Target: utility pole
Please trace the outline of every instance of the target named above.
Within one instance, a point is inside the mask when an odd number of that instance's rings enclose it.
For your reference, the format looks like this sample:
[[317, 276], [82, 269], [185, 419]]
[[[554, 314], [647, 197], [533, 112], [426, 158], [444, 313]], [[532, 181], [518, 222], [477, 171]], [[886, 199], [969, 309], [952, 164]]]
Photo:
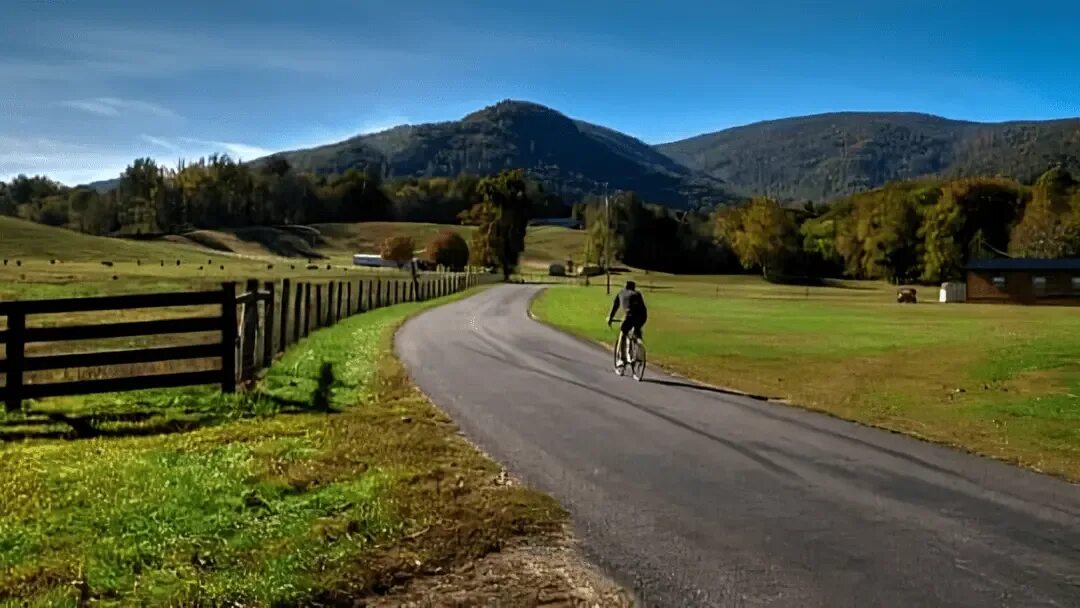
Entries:
[[610, 212], [609, 208], [608, 187], [608, 183], [604, 182], [604, 189], [605, 219], [605, 244], [604, 251], [606, 282], [606, 291], [609, 296], [611, 289], [610, 274], [610, 248], [609, 244], [611, 233]]

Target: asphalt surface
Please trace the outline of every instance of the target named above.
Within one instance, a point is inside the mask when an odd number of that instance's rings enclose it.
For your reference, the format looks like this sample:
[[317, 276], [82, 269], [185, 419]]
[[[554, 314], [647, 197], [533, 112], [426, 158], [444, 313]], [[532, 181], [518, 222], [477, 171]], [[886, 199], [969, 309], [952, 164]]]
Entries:
[[642, 383], [612, 373], [609, 352], [529, 319], [526, 310], [536, 287], [502, 286], [416, 317], [397, 334], [397, 350], [420, 389], [455, 419], [470, 439], [530, 486], [554, 495], [569, 509], [587, 555], [650, 606], [973, 606], [1080, 606], [1080, 486], [987, 459], [778, 404], [727, 394], [650, 370]]

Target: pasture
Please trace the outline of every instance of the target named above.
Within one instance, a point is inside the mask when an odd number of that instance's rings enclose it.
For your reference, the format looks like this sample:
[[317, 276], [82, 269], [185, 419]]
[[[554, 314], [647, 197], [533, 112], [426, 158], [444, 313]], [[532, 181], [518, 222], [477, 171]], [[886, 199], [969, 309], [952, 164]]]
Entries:
[[[645, 334], [651, 364], [711, 384], [790, 401], [796, 405], [958, 447], [1080, 481], [1080, 319], [1073, 308], [935, 303], [937, 290], [921, 288], [919, 305], [897, 305], [894, 288], [878, 283], [841, 282], [829, 287], [774, 286], [754, 277], [674, 277], [654, 274], [636, 276], [648, 302], [650, 315]], [[611, 304], [598, 277], [591, 287], [551, 287], [533, 306], [537, 316], [553, 325], [590, 339], [611, 343], [616, 334], [603, 323]], [[613, 277], [614, 290], [626, 277]]]
[[434, 572], [485, 554], [516, 537], [552, 531], [565, 517], [556, 502], [526, 489], [498, 483], [499, 469], [457, 436], [454, 425], [413, 390], [390, 348], [393, 331], [409, 315], [452, 298], [423, 303], [404, 304], [351, 317], [300, 342], [275, 363], [254, 391], [225, 397], [212, 388], [148, 391], [112, 397], [126, 408], [157, 413], [102, 426], [95, 437], [57, 441], [33, 428], [27, 441], [0, 441], [0, 605], [49, 606], [94, 603], [176, 605], [264, 605], [337, 603], [382, 590], [412, 575]]

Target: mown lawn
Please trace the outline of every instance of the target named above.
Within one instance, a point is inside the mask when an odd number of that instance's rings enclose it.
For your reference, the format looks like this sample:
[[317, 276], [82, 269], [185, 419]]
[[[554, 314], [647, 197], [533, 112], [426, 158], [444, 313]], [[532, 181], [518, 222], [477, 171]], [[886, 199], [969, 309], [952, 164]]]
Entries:
[[499, 483], [499, 469], [457, 436], [454, 425], [411, 387], [399, 363], [390, 355], [393, 330], [409, 315], [441, 301], [396, 306], [354, 316], [299, 343], [269, 370], [259, 390], [243, 397], [220, 397], [209, 388], [99, 396], [90, 404], [66, 403], [60, 411], [77, 412], [105, 407], [118, 414], [141, 414], [97, 423], [83, 438], [60, 440], [18, 416], [0, 417], [0, 430], [20, 429], [22, 439], [0, 438], [0, 606], [74, 606], [92, 600], [101, 605], [265, 605], [333, 603], [381, 591], [413, 574], [426, 573], [496, 550], [512, 537], [554, 530], [565, 514], [553, 500], [520, 487]]
[[[1080, 316], [1072, 308], [922, 303], [913, 306], [895, 304], [895, 291], [881, 284], [843, 283], [831, 288], [775, 286], [751, 277], [685, 278], [639, 276], [651, 312], [645, 335], [651, 362], [705, 382], [778, 398], [850, 419], [962, 447], [973, 451], [1080, 481]], [[535, 314], [556, 326], [589, 338], [610, 343], [614, 335], [603, 323], [611, 302], [602, 287], [549, 289], [534, 305]], [[936, 300], [935, 290], [925, 289], [919, 297]]]

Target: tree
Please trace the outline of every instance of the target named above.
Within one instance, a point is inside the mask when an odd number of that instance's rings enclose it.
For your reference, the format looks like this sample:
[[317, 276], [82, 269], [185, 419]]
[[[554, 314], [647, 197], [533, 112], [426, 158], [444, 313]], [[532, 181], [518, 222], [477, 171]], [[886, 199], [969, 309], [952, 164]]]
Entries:
[[397, 263], [400, 267], [413, 259], [415, 248], [415, 242], [410, 236], [390, 236], [382, 242], [380, 249], [380, 254], [383, 259]]
[[436, 235], [426, 247], [426, 257], [434, 264], [443, 266], [455, 271], [461, 271], [469, 263], [469, 247], [464, 238], [456, 232], [449, 230], [445, 230]]
[[922, 280], [936, 282], [957, 277], [968, 258], [985, 246], [1001, 250], [1007, 248], [1010, 232], [1022, 207], [1023, 199], [1020, 186], [1011, 180], [994, 179], [968, 179], [949, 183], [943, 187], [941, 196], [933, 206], [926, 210], [919, 234], [923, 241], [923, 267]]
[[716, 233], [718, 240], [729, 244], [745, 269], [761, 267], [764, 276], [768, 279], [770, 267], [775, 269], [783, 265], [788, 257], [795, 249], [796, 226], [789, 214], [776, 202], [770, 199], [759, 197], [752, 200], [748, 205], [719, 216], [716, 225]]
[[527, 194], [527, 181], [523, 169], [504, 171], [498, 175], [483, 178], [476, 188], [483, 200], [461, 215], [462, 222], [478, 226], [471, 239], [470, 254], [472, 263], [481, 266], [500, 266], [506, 280], [517, 266], [523, 251], [528, 222], [531, 216], [531, 201]]
[[1023, 257], [1055, 258], [1080, 253], [1080, 215], [1074, 190], [1076, 185], [1070, 174], [1059, 168], [1054, 168], [1042, 175], [1037, 181], [1033, 189], [1033, 199], [1026, 205], [1021, 219], [1010, 235], [1009, 250], [1012, 254]]

